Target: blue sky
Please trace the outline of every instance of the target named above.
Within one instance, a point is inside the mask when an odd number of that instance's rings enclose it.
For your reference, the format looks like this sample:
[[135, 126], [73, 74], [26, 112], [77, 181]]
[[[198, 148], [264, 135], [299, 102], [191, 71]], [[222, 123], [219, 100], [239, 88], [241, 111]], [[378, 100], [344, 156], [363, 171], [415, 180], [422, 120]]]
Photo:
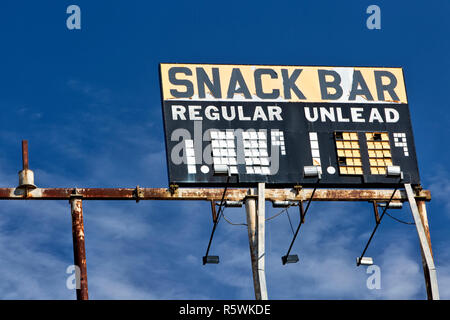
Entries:
[[[362, 66], [402, 66], [404, 71], [423, 187], [431, 190], [433, 201], [427, 206], [441, 297], [450, 299], [450, 261], [448, 229], [450, 225], [450, 172], [448, 78], [450, 63], [446, 54], [450, 49], [448, 12], [450, 5], [446, 0], [416, 2], [406, 1], [230, 1], [222, 2], [200, 1], [45, 1], [3, 1], [0, 5], [0, 187], [16, 187], [21, 166], [20, 140], [29, 139], [31, 168], [35, 171], [37, 185], [41, 187], [167, 187], [167, 179], [158, 72], [159, 62], [189, 62], [255, 64]], [[202, 266], [201, 260], [207, 245], [212, 225], [208, 202], [90, 202], [84, 201], [88, 277], [90, 297], [96, 299], [254, 299], [246, 227], [229, 225], [222, 221], [215, 236], [211, 253], [220, 255], [220, 265]], [[386, 217], [378, 231], [368, 253], [381, 268], [382, 286], [381, 290], [368, 290], [365, 283], [368, 276], [364, 267], [356, 268], [355, 262], [374, 226], [371, 204], [313, 203], [293, 250], [300, 255], [300, 264], [282, 266], [280, 257], [285, 253], [292, 236], [287, 216], [283, 214], [267, 223], [267, 285], [270, 299], [426, 299], [418, 240], [415, 227], [400, 224]], [[0, 209], [0, 299], [74, 299], [75, 293], [66, 288], [66, 268], [73, 263], [69, 204], [65, 201], [28, 202], [1, 201]], [[66, 8], [72, 4], [80, 5], [82, 30], [69, 31], [66, 27]], [[381, 30], [368, 30], [366, 9], [371, 3], [381, 7]], [[226, 216], [235, 222], [245, 222], [244, 209], [227, 209]], [[408, 222], [413, 218], [406, 208], [392, 213]], [[278, 212], [267, 204], [267, 216]], [[298, 217], [294, 209], [291, 214], [294, 220]]]

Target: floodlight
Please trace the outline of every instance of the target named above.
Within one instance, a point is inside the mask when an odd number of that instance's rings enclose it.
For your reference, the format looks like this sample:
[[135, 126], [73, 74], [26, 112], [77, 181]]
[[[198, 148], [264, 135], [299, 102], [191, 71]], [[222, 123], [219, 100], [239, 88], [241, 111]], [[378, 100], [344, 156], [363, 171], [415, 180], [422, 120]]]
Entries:
[[296, 263], [300, 260], [299, 259], [298, 255], [286, 255], [288, 256], [283, 256], [282, 259], [282, 263], [283, 265], [291, 263]]
[[295, 202], [291, 201], [272, 201], [273, 207], [276, 208], [286, 208], [291, 206], [295, 204]]
[[[403, 205], [403, 203], [401, 202], [390, 202], [388, 206], [388, 209], [402, 209]], [[383, 203], [385, 202], [381, 203], [378, 203], [379, 208], [380, 207], [384, 207], [382, 208], [386, 207], [387, 203]]]
[[214, 172], [214, 175], [218, 175], [216, 176], [223, 175], [229, 175], [229, 169], [227, 165], [218, 164], [214, 164], [213, 168]]
[[226, 208], [227, 207], [241, 207], [243, 206], [243, 202], [241, 201], [236, 201], [226, 200], [224, 204]]
[[316, 166], [304, 166], [304, 176], [307, 177], [318, 177], [320, 180], [321, 176], [321, 172], [320, 167]]
[[400, 176], [400, 178], [403, 174], [401, 170], [400, 166], [387, 166], [387, 175], [390, 176]]
[[204, 256], [203, 259], [203, 265], [208, 264], [218, 264], [219, 262], [219, 256]]
[[356, 257], [356, 262], [357, 266], [362, 265], [364, 265], [368, 266], [373, 265], [373, 259], [370, 257], [361, 257], [363, 258], [358, 257], [357, 259]]

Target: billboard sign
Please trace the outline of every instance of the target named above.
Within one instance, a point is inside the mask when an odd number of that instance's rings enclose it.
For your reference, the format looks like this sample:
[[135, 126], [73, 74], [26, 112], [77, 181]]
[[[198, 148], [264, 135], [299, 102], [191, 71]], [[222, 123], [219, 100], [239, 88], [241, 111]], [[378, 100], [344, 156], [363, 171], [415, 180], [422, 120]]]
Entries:
[[[192, 64], [179, 64], [161, 63], [160, 75], [169, 182], [180, 186], [193, 185], [205, 185], [221, 186], [227, 182], [237, 186], [249, 186], [261, 181], [273, 186], [314, 185], [320, 180], [320, 185], [327, 187], [372, 187], [395, 186], [398, 182], [416, 184], [420, 183], [406, 91], [402, 68], [238, 65]], [[230, 177], [219, 176], [214, 169], [226, 166]], [[317, 171], [318, 175], [310, 174], [311, 169]]]

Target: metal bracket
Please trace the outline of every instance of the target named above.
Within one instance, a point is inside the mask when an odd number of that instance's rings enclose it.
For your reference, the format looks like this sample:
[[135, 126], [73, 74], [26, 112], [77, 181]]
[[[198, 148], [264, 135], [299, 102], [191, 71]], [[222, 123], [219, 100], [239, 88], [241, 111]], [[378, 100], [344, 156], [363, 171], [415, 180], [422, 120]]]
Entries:
[[78, 188], [74, 188], [71, 194], [70, 195], [69, 203], [71, 203], [73, 199], [82, 199], [83, 197], [83, 195], [79, 193], [79, 192]]
[[169, 192], [173, 195], [177, 190], [179, 187], [177, 184], [170, 184], [169, 188]]
[[138, 203], [144, 196], [144, 191], [138, 186], [137, 186], [134, 192], [134, 195], [136, 199], [136, 203]]
[[212, 200], [211, 203], [211, 207], [212, 215], [213, 223], [216, 223], [217, 219], [216, 204], [216, 202]]
[[71, 199], [76, 198], [83, 198], [83, 195], [79, 193], [79, 189], [78, 188], [74, 188], [74, 190], [73, 190], [71, 195], [70, 193], [70, 197]]
[[378, 206], [377, 201], [373, 201], [373, 205], [374, 211], [375, 220], [376, 224], [379, 224], [381, 222], [380, 219], [379, 213], [378, 210]]
[[244, 201], [248, 199], [258, 199], [258, 195], [249, 194], [244, 197]]
[[300, 193], [303, 188], [301, 185], [294, 185], [293, 189], [294, 189], [297, 195]]
[[303, 201], [299, 201], [298, 203], [300, 215], [300, 223], [303, 224], [305, 223], [305, 213], [303, 205]]

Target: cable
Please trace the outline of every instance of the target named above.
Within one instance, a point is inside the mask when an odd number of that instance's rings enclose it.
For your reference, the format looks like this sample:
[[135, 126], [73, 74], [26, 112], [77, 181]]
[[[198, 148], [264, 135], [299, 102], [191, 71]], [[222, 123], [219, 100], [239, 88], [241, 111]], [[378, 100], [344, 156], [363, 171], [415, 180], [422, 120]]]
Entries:
[[395, 220], [400, 223], [408, 225], [415, 225], [415, 223], [413, 222], [407, 222], [399, 219], [391, 215], [387, 212], [385, 214], [389, 216], [391, 218]]
[[289, 206], [282, 210], [278, 213], [271, 217], [264, 219], [267, 221], [271, 220], [275, 218], [283, 213], [288, 210], [288, 209], [292, 204], [289, 205]]
[[223, 210], [221, 214], [221, 215], [225, 221], [231, 225], [236, 226], [247, 226], [247, 224], [245, 223], [234, 223], [229, 220], [225, 217], [224, 213], [222, 213], [226, 210]]
[[[302, 221], [299, 222], [301, 223], [299, 223], [295, 233], [285, 257], [289, 256], [290, 252], [295, 241], [299, 231], [302, 224]], [[306, 208], [303, 212], [303, 217], [305, 217], [315, 193], [317, 188], [317, 186], [315, 186], [312, 192], [311, 196], [308, 201]], [[302, 203], [300, 203], [301, 208], [303, 208], [302, 205]]]
[[286, 210], [287, 215], [290, 225], [292, 233], [294, 234], [294, 231], [292, 223], [290, 217], [288, 210]]
[[379, 219], [376, 223], [376, 225], [363, 251], [358, 260], [357, 265], [358, 266], [360, 265], [360, 261], [366, 252], [371, 241], [384, 216], [385, 215], [389, 205], [393, 198], [395, 194], [398, 189], [398, 187], [396, 187], [385, 207]]
[[[228, 187], [229, 180], [230, 176], [227, 177], [227, 178], [225, 187], [223, 192], [221, 201], [219, 206], [219, 210], [218, 212], [216, 221], [214, 223], [210, 238], [207, 248], [206, 252], [205, 257], [207, 257], [209, 252], [214, 234], [217, 226], [220, 220], [220, 217], [223, 216], [223, 211], [224, 205], [223, 207], [225, 197]], [[204, 260], [203, 264], [207, 263]]]

